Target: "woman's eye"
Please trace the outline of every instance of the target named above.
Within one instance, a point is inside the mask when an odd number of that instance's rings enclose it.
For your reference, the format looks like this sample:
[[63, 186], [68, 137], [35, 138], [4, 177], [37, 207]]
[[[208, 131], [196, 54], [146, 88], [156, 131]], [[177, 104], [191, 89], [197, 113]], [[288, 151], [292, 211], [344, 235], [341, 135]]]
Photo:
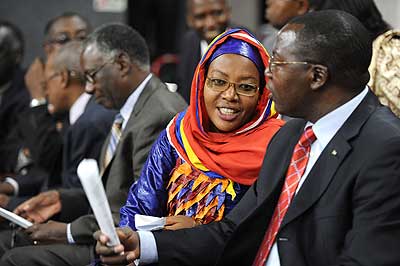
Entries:
[[219, 79], [212, 79], [212, 83], [217, 86], [224, 86], [227, 82], [223, 80]]
[[256, 90], [256, 86], [255, 85], [247, 84], [240, 84], [239, 87], [242, 91], [252, 91]]

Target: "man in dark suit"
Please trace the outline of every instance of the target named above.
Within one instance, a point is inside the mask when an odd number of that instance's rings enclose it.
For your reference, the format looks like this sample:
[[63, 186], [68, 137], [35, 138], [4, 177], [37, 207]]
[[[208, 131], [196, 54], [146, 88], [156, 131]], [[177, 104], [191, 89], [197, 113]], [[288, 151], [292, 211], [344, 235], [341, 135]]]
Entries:
[[[115, 112], [106, 109], [95, 102], [93, 97], [85, 92], [85, 81], [83, 73], [80, 70], [80, 51], [82, 51], [82, 42], [74, 42], [66, 44], [61, 50], [55, 51], [49, 58], [46, 64], [45, 75], [46, 93], [48, 101], [48, 107], [54, 116], [66, 115], [68, 119], [67, 124], [62, 142], [61, 160], [63, 161], [61, 177], [53, 176], [49, 178], [54, 179], [60, 179], [61, 187], [66, 188], [81, 187], [77, 174], [77, 167], [80, 161], [85, 158], [90, 158], [99, 159], [101, 148], [113, 122]], [[9, 179], [14, 180], [1, 185], [4, 186], [9, 185], [9, 194], [19, 196], [17, 197], [10, 197], [7, 206], [13, 209], [16, 207], [30, 196], [36, 195], [42, 188], [45, 182], [41, 176], [25, 176], [21, 175]], [[56, 127], [56, 120], [49, 118], [51, 122]], [[55, 132], [56, 138], [59, 133]]]
[[[109, 248], [105, 245], [107, 237], [99, 232], [95, 234], [98, 241], [97, 250], [106, 265], [128, 264], [138, 257], [145, 262], [157, 262], [161, 265], [260, 265], [303, 266], [340, 265], [374, 266], [379, 265], [400, 265], [400, 255], [397, 249], [400, 244], [400, 121], [388, 108], [382, 106], [366, 85], [369, 79], [368, 68], [372, 53], [370, 35], [358, 20], [345, 12], [329, 10], [309, 13], [289, 22], [279, 33], [268, 70], [269, 84], [277, 110], [281, 113], [298, 118], [290, 121], [276, 134], [270, 144], [258, 179], [228, 216], [220, 222], [185, 230], [156, 232], [146, 236], [125, 228], [117, 230], [123, 245]], [[156, 251], [147, 245], [154, 235]]]
[[190, 30], [186, 32], [182, 38], [180, 52], [180, 62], [178, 65], [178, 91], [189, 104], [190, 96], [191, 84], [195, 69], [206, 49], [208, 45], [214, 38], [227, 29], [230, 19], [230, 7], [226, 0], [186, 0], [187, 7], [186, 10], [187, 13], [186, 20]]
[[[27, 89], [17, 91], [23, 92], [32, 98], [30, 108], [25, 108], [23, 112], [18, 112], [18, 120], [15, 115], [6, 116], [13, 122], [13, 130], [6, 139], [6, 150], [0, 148], [1, 167], [7, 174], [0, 184], [0, 206], [5, 206], [10, 209], [14, 209], [18, 204], [40, 191], [61, 186], [63, 137], [68, 126], [68, 113], [64, 112], [54, 115], [49, 113], [44, 90], [45, 81], [44, 74], [44, 67], [41, 59], [36, 58], [25, 75]], [[68, 12], [49, 20], [45, 28], [45, 37], [43, 46], [46, 58], [72, 40], [83, 40], [90, 29], [89, 23], [79, 14]], [[13, 100], [7, 99], [7, 105], [17, 109], [20, 105], [15, 103], [18, 97]], [[21, 84], [24, 80], [23, 72], [19, 77]], [[25, 97], [21, 97], [17, 101], [22, 101]], [[83, 153], [86, 147], [81, 147]], [[74, 128], [81, 128], [79, 125]], [[13, 195], [19, 197], [9, 197]]]
[[16, 154], [10, 154], [10, 152], [17, 150], [12, 143], [8, 142], [7, 139], [15, 127], [18, 115], [25, 110], [29, 108], [29, 94], [26, 88], [24, 80], [24, 73], [20, 65], [23, 59], [24, 47], [24, 41], [21, 31], [14, 25], [5, 21], [0, 21], [0, 130], [0, 177], [4, 174], [9, 173], [14, 169], [10, 166], [14, 164]]
[[[176, 93], [169, 92], [165, 85], [149, 72], [149, 55], [146, 43], [139, 33], [127, 26], [116, 24], [110, 24], [99, 28], [89, 36], [85, 43], [85, 47], [81, 55], [81, 66], [85, 73], [87, 84], [86, 90], [94, 94], [97, 102], [108, 108], [114, 108], [119, 110], [116, 121], [121, 134], [118, 140], [114, 139], [114, 133], [111, 132], [103, 147], [100, 163], [102, 178], [116, 225], [119, 220], [119, 209], [125, 202], [129, 188], [138, 177], [152, 144], [173, 116], [186, 107], [184, 100]], [[86, 215], [85, 209], [88, 205], [84, 192], [78, 189], [55, 191], [46, 198], [40, 198], [17, 209], [17, 213], [36, 221], [42, 222], [57, 213], [62, 217], [79, 217], [68, 224], [51, 221], [45, 224], [37, 224], [31, 227], [27, 231], [34, 243], [55, 243], [50, 245], [22, 247], [10, 250], [4, 255], [0, 265], [87, 265], [94, 258], [92, 233], [99, 228], [93, 215]], [[109, 154], [110, 144], [117, 142], [114, 153]]]

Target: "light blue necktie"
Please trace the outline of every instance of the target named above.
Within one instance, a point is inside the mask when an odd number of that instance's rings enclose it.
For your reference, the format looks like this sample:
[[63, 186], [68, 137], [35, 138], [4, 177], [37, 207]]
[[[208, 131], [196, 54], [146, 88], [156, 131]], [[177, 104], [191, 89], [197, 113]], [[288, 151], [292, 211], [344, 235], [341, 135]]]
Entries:
[[103, 167], [102, 172], [105, 172], [104, 171], [112, 159], [114, 155], [117, 146], [121, 137], [122, 131], [123, 118], [121, 114], [119, 112], [115, 117], [111, 130], [111, 134], [103, 162]]

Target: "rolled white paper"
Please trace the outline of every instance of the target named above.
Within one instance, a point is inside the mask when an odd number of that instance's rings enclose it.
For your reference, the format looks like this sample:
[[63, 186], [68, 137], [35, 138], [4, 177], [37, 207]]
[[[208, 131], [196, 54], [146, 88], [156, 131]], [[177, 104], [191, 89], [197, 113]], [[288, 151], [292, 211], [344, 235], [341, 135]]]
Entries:
[[85, 192], [93, 212], [95, 216], [101, 231], [109, 237], [109, 242], [106, 244], [109, 246], [114, 246], [120, 244], [120, 242], [115, 229], [110, 208], [100, 176], [99, 171], [96, 160], [92, 159], [83, 159], [80, 163], [77, 169], [77, 173]]

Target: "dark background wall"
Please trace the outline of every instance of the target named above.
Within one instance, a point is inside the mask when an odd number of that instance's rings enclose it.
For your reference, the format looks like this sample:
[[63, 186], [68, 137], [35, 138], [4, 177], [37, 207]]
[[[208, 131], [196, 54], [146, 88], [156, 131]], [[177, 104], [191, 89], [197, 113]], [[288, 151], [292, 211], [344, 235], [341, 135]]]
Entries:
[[7, 20], [18, 26], [23, 32], [25, 40], [25, 47], [24, 66], [27, 67], [37, 55], [43, 56], [42, 46], [42, 42], [44, 35], [43, 31], [46, 24], [49, 19], [67, 11], [71, 11], [79, 13], [89, 20], [93, 27], [95, 27], [108, 22], [125, 22], [126, 18], [125, 12], [121, 13], [99, 12], [94, 11], [92, 0], [18, 0], [0, 0], [0, 19]]

